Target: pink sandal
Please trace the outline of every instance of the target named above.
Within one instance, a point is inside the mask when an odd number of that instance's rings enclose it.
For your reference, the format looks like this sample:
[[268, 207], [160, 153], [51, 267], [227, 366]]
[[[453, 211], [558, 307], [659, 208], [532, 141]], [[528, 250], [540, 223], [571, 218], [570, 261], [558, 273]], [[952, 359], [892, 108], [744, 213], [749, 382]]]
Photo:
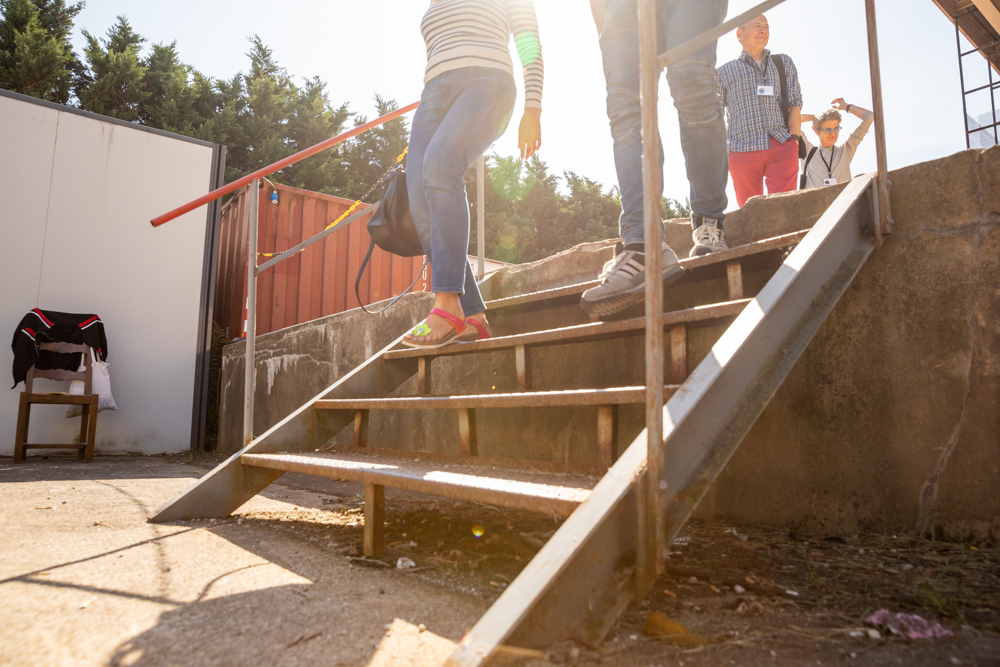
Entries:
[[486, 327], [476, 319], [470, 317], [464, 322], [477, 330], [473, 331], [467, 328], [467, 331], [459, 336], [458, 340], [462, 342], [472, 342], [478, 340], [485, 340], [492, 337]]
[[[423, 349], [435, 349], [443, 347], [457, 341], [466, 330], [466, 323], [460, 318], [438, 308], [434, 308], [429, 313], [442, 317], [452, 326], [453, 330], [440, 339], [433, 341], [419, 341], [403, 339], [402, 344], [407, 347]], [[409, 333], [413, 337], [419, 336], [425, 337], [433, 332], [425, 320], [413, 328]]]

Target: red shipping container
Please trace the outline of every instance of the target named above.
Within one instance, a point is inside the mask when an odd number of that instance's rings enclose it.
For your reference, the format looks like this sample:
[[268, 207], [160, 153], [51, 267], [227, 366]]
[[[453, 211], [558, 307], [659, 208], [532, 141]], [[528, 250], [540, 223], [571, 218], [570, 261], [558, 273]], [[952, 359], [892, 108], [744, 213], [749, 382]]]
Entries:
[[[357, 272], [369, 246], [370, 238], [365, 227], [371, 215], [366, 215], [336, 231], [292, 257], [266, 270], [258, 276], [256, 330], [258, 335], [359, 307], [354, 288]], [[319, 233], [343, 214], [355, 202], [346, 199], [276, 184], [260, 190], [258, 221], [258, 253], [280, 253]], [[246, 307], [247, 244], [249, 217], [249, 189], [242, 189], [226, 207], [221, 222], [214, 320], [225, 330], [228, 339], [243, 336]], [[398, 295], [419, 277], [412, 291], [426, 291], [430, 285], [430, 265], [421, 272], [424, 257], [402, 258], [375, 247], [360, 285], [360, 295], [366, 305]], [[271, 194], [276, 188], [278, 204], [271, 203]], [[259, 256], [257, 263], [262, 265], [269, 257]], [[371, 206], [365, 203], [355, 211]]]

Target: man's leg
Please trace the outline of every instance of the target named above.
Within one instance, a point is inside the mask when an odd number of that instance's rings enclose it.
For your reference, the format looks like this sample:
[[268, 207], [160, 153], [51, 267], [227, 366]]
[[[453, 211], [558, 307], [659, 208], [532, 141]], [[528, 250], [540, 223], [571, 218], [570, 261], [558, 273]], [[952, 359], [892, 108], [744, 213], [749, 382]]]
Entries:
[[797, 189], [799, 165], [798, 156], [798, 143], [792, 138], [782, 144], [771, 138], [771, 148], [768, 152], [764, 167], [764, 173], [768, 194], [793, 191]]
[[[607, 89], [607, 108], [614, 145], [614, 155], [623, 210], [620, 219], [620, 231], [624, 244], [616, 249], [616, 257], [605, 265], [600, 285], [584, 292], [580, 305], [594, 318], [616, 313], [643, 299], [645, 291], [645, 270], [640, 89], [637, 0], [607, 0], [604, 25], [600, 38]], [[665, 243], [661, 246], [664, 280], [676, 280], [682, 272], [675, 253]], [[652, 144], [656, 148], [661, 165], [663, 157], [658, 136]], [[656, 192], [662, 196], [662, 177]]]
[[[690, 185], [690, 200], [695, 241], [692, 256], [727, 249], [722, 232], [724, 212], [726, 208], [727, 156], [726, 133], [715, 70], [717, 43], [713, 42], [674, 64], [667, 70], [667, 79], [679, 119], [681, 144]], [[722, 23], [726, 14], [729, 0], [662, 0], [659, 9], [664, 32], [663, 50], [669, 50]]]
[[732, 179], [738, 205], [742, 207], [751, 196], [763, 195], [763, 187], [765, 168], [765, 154], [769, 151], [752, 151], [748, 152], [729, 152], [729, 172]]
[[[625, 245], [644, 242], [640, 79], [637, 7], [637, 0], [607, 0], [605, 22], [600, 38], [607, 92], [607, 109], [614, 146], [614, 157], [622, 205], [620, 220], [620, 233]], [[657, 136], [656, 145], [662, 165], [662, 150]], [[662, 179], [657, 188], [662, 193]]]

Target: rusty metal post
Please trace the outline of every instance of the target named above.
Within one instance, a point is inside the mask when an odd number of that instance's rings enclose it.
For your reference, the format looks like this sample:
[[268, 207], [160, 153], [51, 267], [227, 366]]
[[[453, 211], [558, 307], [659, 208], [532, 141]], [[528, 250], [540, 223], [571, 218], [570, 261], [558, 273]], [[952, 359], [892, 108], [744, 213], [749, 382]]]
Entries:
[[865, 0], [871, 81], [872, 91], [878, 176], [876, 182], [878, 209], [877, 221], [874, 226], [876, 245], [880, 246], [882, 242], [882, 235], [890, 233], [893, 222], [891, 215], [888, 187], [884, 116], [882, 100], [875, 6], [874, 0]]
[[481, 282], [485, 274], [485, 210], [484, 206], [485, 190], [485, 161], [484, 156], [480, 156], [477, 162], [477, 235], [478, 267], [477, 282]]
[[253, 439], [253, 419], [255, 352], [256, 298], [256, 289], [258, 269], [257, 264], [259, 180], [253, 180], [250, 186], [250, 204], [248, 233], [247, 280], [247, 317], [245, 347], [244, 408], [243, 445], [248, 445]]
[[655, 0], [638, 0], [638, 23], [640, 58], [640, 89], [644, 228], [646, 285], [645, 304], [646, 326], [645, 332], [647, 465], [644, 492], [639, 495], [645, 501], [639, 508], [640, 522], [637, 555], [637, 594], [643, 596], [658, 574], [660, 549], [663, 539], [663, 491], [660, 487], [663, 461], [663, 381], [664, 371], [663, 328], [661, 322], [663, 295], [662, 264], [662, 224], [660, 214], [660, 188], [662, 167], [660, 162], [657, 120], [658, 83], [661, 70], [658, 60], [656, 33]]

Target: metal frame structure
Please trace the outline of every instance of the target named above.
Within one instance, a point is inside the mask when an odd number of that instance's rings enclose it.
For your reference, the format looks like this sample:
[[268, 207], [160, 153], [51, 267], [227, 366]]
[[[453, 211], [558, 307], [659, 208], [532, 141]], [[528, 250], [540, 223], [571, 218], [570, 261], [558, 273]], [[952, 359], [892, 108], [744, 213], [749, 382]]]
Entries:
[[[416, 109], [420, 102], [416, 102], [313, 146], [212, 191], [205, 195], [152, 220], [151, 225], [157, 227], [205, 204], [212, 204], [221, 198], [246, 186], [250, 186], [250, 203], [248, 235], [247, 292], [247, 311], [244, 388], [243, 439], [244, 448], [254, 440], [253, 425], [255, 379], [256, 307], [257, 277], [264, 271], [290, 258], [328, 235], [377, 210], [378, 205], [368, 206], [332, 226], [257, 266], [259, 195], [261, 182], [267, 176]], [[485, 195], [485, 158], [481, 155], [477, 162], [477, 220], [478, 242], [478, 277], [481, 282], [485, 272], [485, 211], [483, 203]]]
[[[962, 35], [959, 24], [960, 19], [980, 11], [973, 4], [964, 14], [958, 15], [953, 20], [955, 27], [963, 111], [963, 119], [965, 131], [966, 147], [971, 149], [971, 135], [980, 132], [992, 129], [994, 145], [1000, 145], [1000, 123], [998, 117], [996, 98], [996, 92], [1000, 87], [1000, 78], [994, 82], [994, 65], [985, 55], [987, 51], [991, 49], [995, 52], [1000, 52], [1000, 40], [995, 41], [963, 52], [961, 42]], [[970, 130], [967, 103], [967, 96], [985, 90], [989, 90], [993, 123], [985, 126]], [[977, 53], [984, 55], [988, 72], [988, 84], [969, 90], [965, 90], [964, 57]]]

